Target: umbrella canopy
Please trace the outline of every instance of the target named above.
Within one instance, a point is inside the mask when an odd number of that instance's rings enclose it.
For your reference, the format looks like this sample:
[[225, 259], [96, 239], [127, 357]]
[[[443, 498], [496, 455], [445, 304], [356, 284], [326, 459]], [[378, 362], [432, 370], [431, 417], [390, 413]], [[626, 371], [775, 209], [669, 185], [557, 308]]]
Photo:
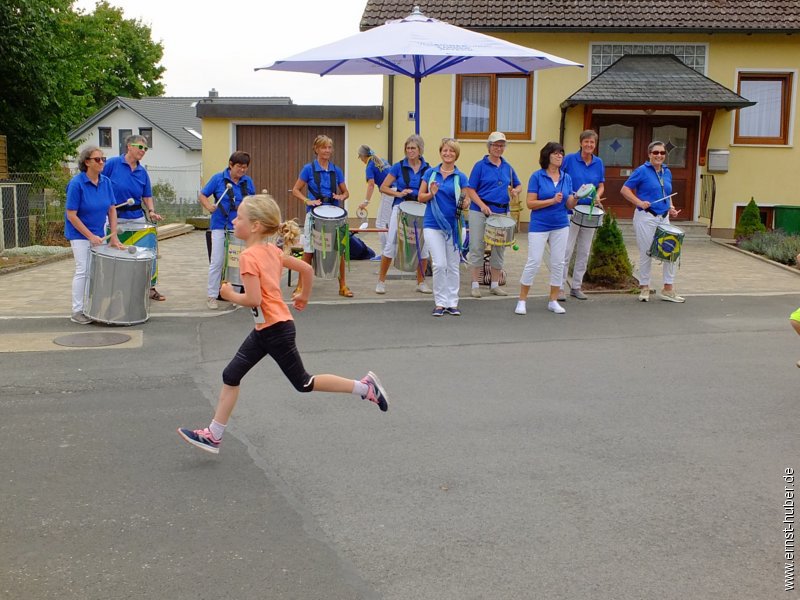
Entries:
[[423, 15], [417, 6], [407, 17], [329, 44], [315, 48], [255, 69], [312, 73], [323, 76], [333, 74], [348, 75], [361, 74], [402, 75], [415, 79], [415, 129], [419, 134], [419, 87], [421, 79], [427, 76], [439, 74], [528, 73], [538, 70], [558, 67], [583, 65], [547, 53], [458, 27]]

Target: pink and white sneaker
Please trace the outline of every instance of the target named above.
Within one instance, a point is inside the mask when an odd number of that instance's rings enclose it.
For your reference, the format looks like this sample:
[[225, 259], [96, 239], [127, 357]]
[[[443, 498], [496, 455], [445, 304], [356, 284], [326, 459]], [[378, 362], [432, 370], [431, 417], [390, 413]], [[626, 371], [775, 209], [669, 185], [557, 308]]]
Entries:
[[208, 428], [200, 430], [191, 430], [184, 428], [178, 428], [177, 432], [185, 441], [207, 452], [218, 455], [221, 444], [221, 440], [216, 440]]
[[360, 381], [367, 385], [369, 389], [366, 396], [362, 396], [363, 399], [366, 399], [378, 405], [381, 411], [387, 412], [388, 408], [388, 399], [385, 391], [378, 377], [370, 370], [367, 375]]

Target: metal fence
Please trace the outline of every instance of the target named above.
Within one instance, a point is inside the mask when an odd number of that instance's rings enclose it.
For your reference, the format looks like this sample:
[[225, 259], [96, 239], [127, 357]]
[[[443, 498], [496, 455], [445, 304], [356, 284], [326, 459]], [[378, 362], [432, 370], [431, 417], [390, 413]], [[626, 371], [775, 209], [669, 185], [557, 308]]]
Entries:
[[[75, 173], [67, 168], [47, 173], [10, 173], [8, 178], [0, 180], [0, 253], [9, 248], [43, 245], [47, 246], [68, 245], [64, 237], [66, 186]], [[199, 168], [174, 169], [149, 167], [156, 209], [164, 219], [164, 223], [182, 222], [189, 217], [201, 215], [203, 211], [196, 198], [200, 189]]]

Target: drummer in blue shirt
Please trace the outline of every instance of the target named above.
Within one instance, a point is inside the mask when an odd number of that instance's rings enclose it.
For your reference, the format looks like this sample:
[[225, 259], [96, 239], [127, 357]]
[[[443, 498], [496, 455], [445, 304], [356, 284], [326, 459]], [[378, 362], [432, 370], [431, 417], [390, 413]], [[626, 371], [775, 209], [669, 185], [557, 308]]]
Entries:
[[[117, 209], [118, 224], [133, 223], [143, 225], [148, 222], [158, 222], [162, 220], [162, 216], [156, 212], [153, 198], [151, 183], [148, 172], [141, 162], [149, 148], [145, 137], [140, 135], [131, 135], [125, 139], [126, 154], [108, 159], [103, 170], [103, 175], [107, 177], [112, 181]], [[150, 290], [150, 299], [163, 302], [166, 298], [152, 286]], [[125, 204], [128, 199], [133, 199], [133, 204]]]
[[[639, 301], [649, 302], [651, 267], [652, 259], [649, 253], [657, 227], [663, 224], [669, 224], [669, 218], [676, 216], [681, 212], [672, 206], [671, 198], [672, 190], [672, 174], [665, 164], [667, 152], [665, 144], [660, 141], [652, 141], [648, 147], [649, 160], [635, 170], [624, 184], [621, 190], [622, 196], [636, 207], [633, 220], [639, 254], [639, 276], [640, 290]], [[663, 260], [663, 288], [660, 294], [661, 300], [678, 303], [682, 303], [686, 300], [674, 291], [674, 282], [678, 263]]]
[[[472, 282], [471, 287], [471, 297], [481, 298], [481, 294], [478, 280], [479, 270], [484, 261], [485, 242], [484, 238], [486, 219], [493, 215], [508, 215], [510, 196], [515, 197], [522, 191], [521, 183], [514, 169], [502, 156], [506, 146], [506, 136], [501, 132], [492, 132], [487, 139], [488, 154], [474, 165], [469, 178], [471, 202], [469, 213], [469, 249], [468, 262], [471, 267]], [[503, 264], [505, 247], [497, 245], [492, 247], [490, 260], [491, 276], [490, 293], [499, 296], [509, 295], [499, 285]]]
[[247, 152], [234, 151], [229, 158], [229, 167], [211, 177], [199, 194], [199, 203], [212, 214], [210, 219], [211, 241], [211, 253], [207, 284], [207, 307], [213, 310], [218, 308], [218, 298], [225, 259], [225, 239], [226, 231], [233, 231], [233, 221], [237, 215], [237, 210], [245, 196], [255, 194], [255, 184], [247, 174], [251, 158]]
[[[344, 209], [344, 203], [349, 197], [349, 193], [342, 170], [332, 162], [333, 146], [333, 140], [325, 135], [317, 135], [313, 143], [313, 151], [316, 156], [315, 160], [304, 165], [292, 190], [292, 195], [305, 204], [306, 216], [304, 227], [304, 250], [303, 261], [311, 265], [314, 253], [312, 231], [313, 218], [310, 214], [314, 207], [326, 204], [337, 206]], [[353, 293], [346, 285], [345, 267], [346, 257], [341, 257], [339, 267], [339, 294], [345, 297], [353, 297]], [[292, 295], [298, 295], [301, 290], [300, 283]]]
[[[425, 174], [430, 166], [423, 157], [425, 144], [421, 136], [413, 134], [406, 139], [404, 147], [406, 157], [393, 165], [380, 188], [381, 193], [394, 198], [386, 242], [382, 254], [378, 280], [375, 291], [378, 295], [386, 293], [385, 283], [390, 266], [397, 253], [398, 235], [399, 205], [405, 201], [417, 201], [421, 183]], [[427, 244], [423, 243], [419, 251], [419, 263], [417, 271], [417, 282], [416, 291], [425, 294], [431, 294], [432, 290], [425, 282], [425, 276], [429, 255]]]
[[[597, 144], [598, 136], [594, 130], [586, 130], [581, 133], [579, 139], [581, 150], [564, 158], [563, 169], [571, 177], [573, 187], [576, 191], [586, 183], [595, 186], [594, 205], [602, 210], [605, 177], [603, 161], [594, 152]], [[570, 290], [570, 295], [584, 301], [587, 297], [581, 290], [583, 278], [585, 274], [596, 228], [588, 227], [582, 227], [571, 221], [565, 258], [563, 291], [569, 284]], [[568, 284], [568, 271], [573, 252], [575, 250], [575, 263], [573, 271], [572, 283]], [[592, 196], [578, 199], [578, 204], [589, 205], [593, 202]]]
[[545, 247], [549, 242], [550, 250], [550, 288], [548, 310], [560, 315], [566, 312], [557, 299], [563, 280], [564, 257], [569, 228], [568, 210], [577, 205], [570, 176], [561, 169], [565, 152], [563, 146], [556, 142], [547, 142], [540, 152], [539, 164], [542, 168], [531, 175], [528, 186], [527, 205], [531, 210], [528, 237], [528, 257], [520, 279], [520, 291], [515, 313], [521, 315], [526, 315], [526, 301], [533, 281], [542, 263]]

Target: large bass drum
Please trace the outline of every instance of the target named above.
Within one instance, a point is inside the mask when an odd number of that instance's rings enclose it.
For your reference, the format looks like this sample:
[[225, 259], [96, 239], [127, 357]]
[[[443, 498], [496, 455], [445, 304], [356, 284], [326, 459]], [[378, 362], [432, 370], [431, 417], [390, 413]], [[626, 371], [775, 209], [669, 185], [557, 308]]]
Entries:
[[394, 265], [398, 270], [406, 272], [416, 272], [419, 267], [419, 257], [424, 246], [423, 231], [423, 225], [425, 210], [425, 205], [415, 201], [403, 201], [398, 206], [397, 249], [394, 261]]
[[116, 325], [131, 325], [146, 322], [149, 317], [149, 291], [155, 254], [153, 250], [136, 246], [129, 246], [136, 249], [134, 254], [127, 249], [121, 250], [105, 245], [91, 247], [87, 281], [84, 296], [84, 314], [92, 320], [101, 323]]
[[345, 209], [332, 205], [321, 205], [313, 208], [311, 213], [313, 221], [312, 226], [313, 264], [315, 275], [323, 279], [329, 280], [338, 277], [340, 260], [349, 258], [346, 253], [349, 252], [349, 228], [347, 224], [347, 213]]

